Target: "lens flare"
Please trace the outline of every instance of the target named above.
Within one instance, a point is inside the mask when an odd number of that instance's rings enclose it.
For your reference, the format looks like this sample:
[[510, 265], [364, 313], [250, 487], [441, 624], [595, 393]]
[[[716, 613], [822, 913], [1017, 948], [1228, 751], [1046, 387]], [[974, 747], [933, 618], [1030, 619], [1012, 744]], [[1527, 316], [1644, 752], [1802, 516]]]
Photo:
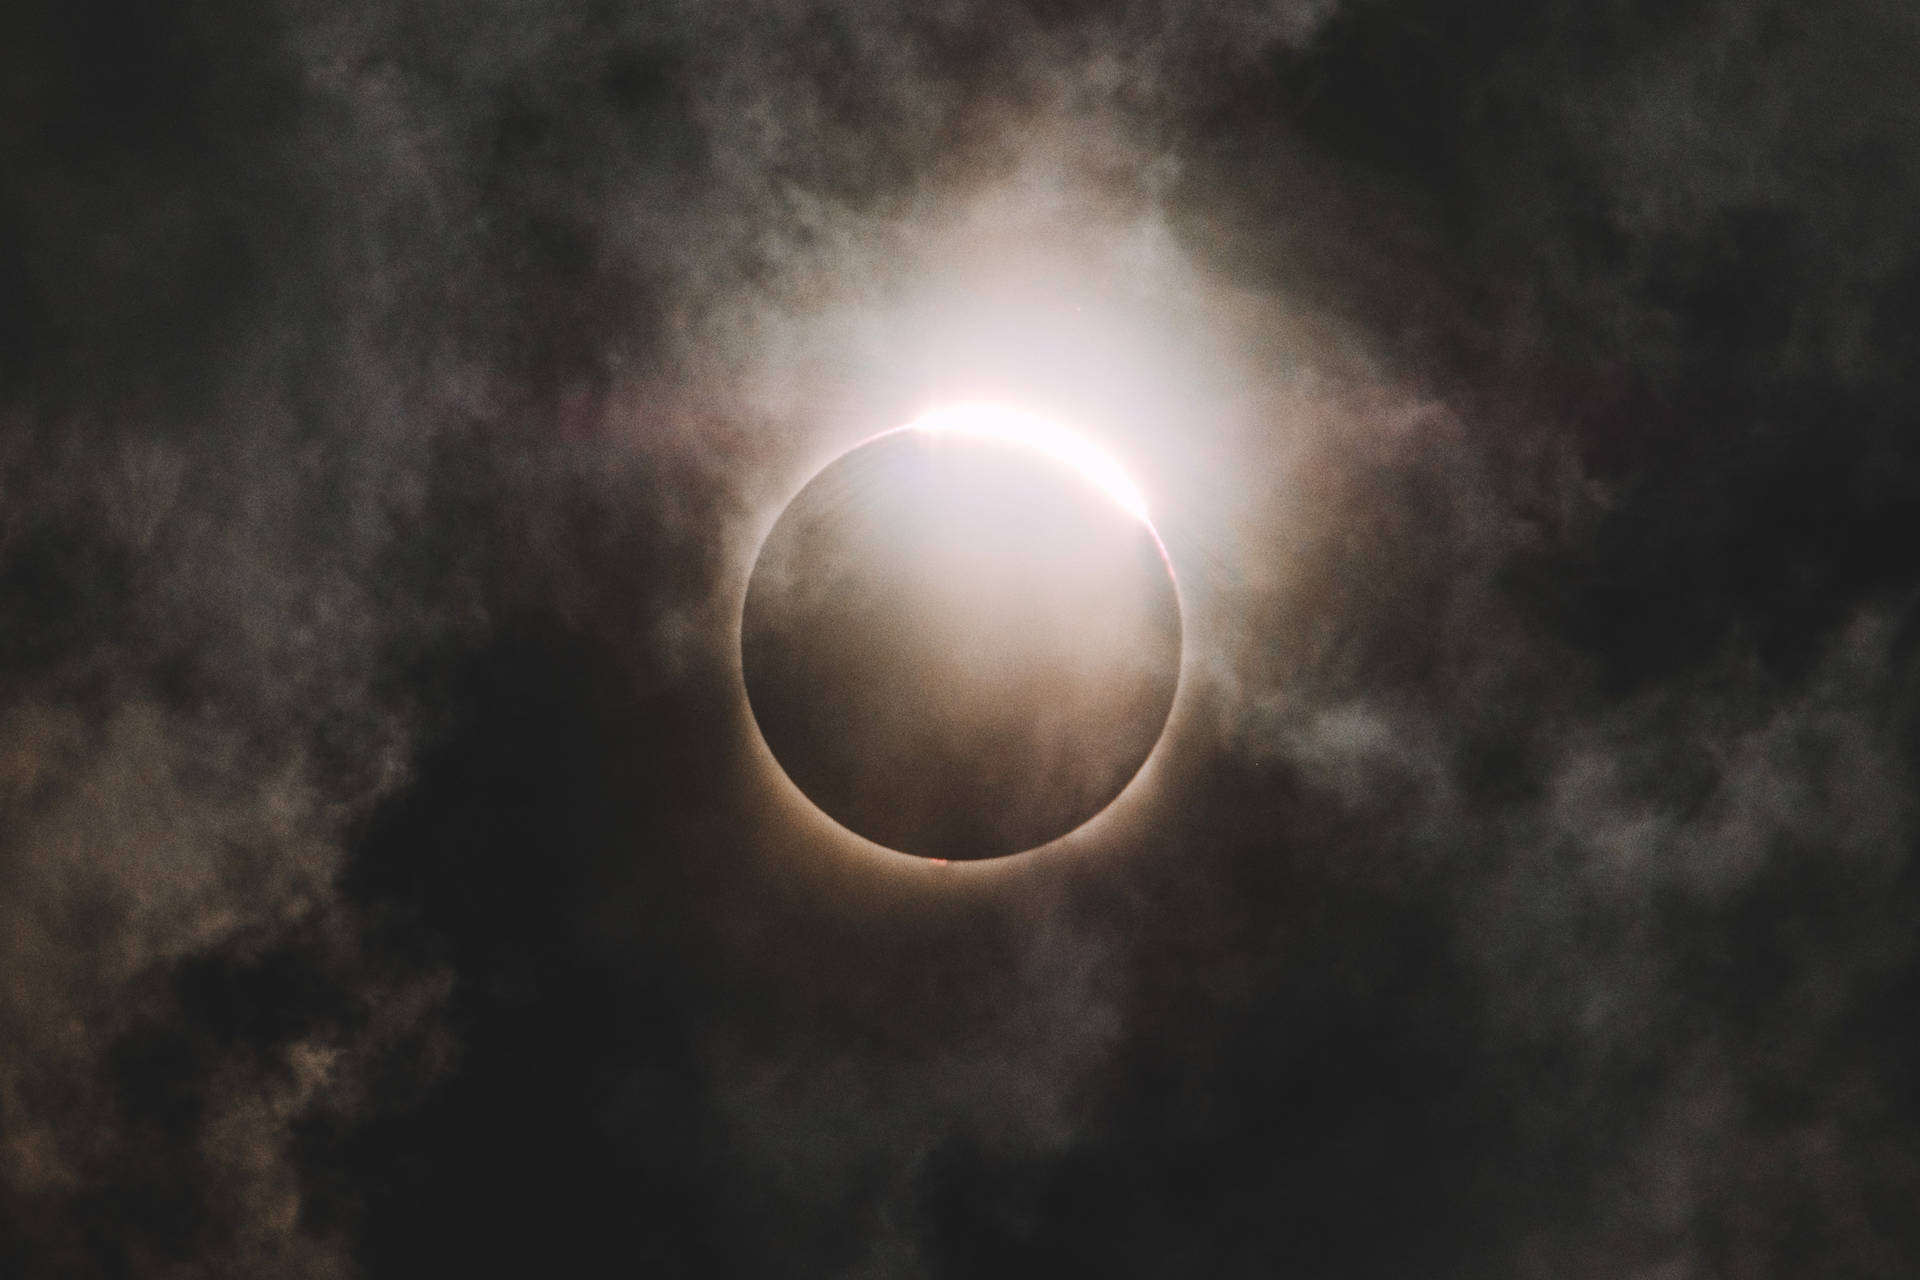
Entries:
[[912, 420], [903, 430], [982, 437], [1033, 449], [1075, 472], [1103, 492], [1137, 520], [1151, 528], [1146, 497], [1117, 461], [1097, 445], [1045, 416], [1010, 406], [990, 404], [964, 404], [933, 409]]

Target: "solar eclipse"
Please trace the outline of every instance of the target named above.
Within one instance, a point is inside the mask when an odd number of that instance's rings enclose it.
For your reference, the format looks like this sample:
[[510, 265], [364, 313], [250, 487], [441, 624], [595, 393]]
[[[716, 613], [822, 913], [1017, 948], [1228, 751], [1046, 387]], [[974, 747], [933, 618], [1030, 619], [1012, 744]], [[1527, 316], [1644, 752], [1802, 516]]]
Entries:
[[741, 622], [742, 665], [750, 707], [767, 746], [789, 779], [823, 812], [851, 831], [891, 850], [943, 860], [975, 860], [1022, 852], [1064, 836], [1102, 811], [1135, 777], [1161, 735], [1178, 685], [1182, 623], [1174, 577], [1141, 492], [1117, 462], [1084, 437], [1040, 415], [1000, 406], [961, 406], [936, 410], [859, 445], [823, 468], [788, 505], [758, 553]]

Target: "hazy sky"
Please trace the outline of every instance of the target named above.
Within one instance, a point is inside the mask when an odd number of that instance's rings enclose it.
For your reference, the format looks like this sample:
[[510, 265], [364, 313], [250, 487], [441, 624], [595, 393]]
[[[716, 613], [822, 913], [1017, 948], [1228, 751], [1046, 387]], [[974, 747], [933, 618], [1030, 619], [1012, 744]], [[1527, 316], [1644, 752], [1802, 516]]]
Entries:
[[[1383, 1280], [1687, 1280], [1920, 1274], [1916, 762], [1920, 707], [1920, 8], [1901, 2], [1389, 0], [661, 3], [21, 0], [0, 17], [0, 1275], [29, 1276], [1379, 1277]], [[1187, 667], [1166, 740], [1119, 813], [1048, 855], [931, 875], [858, 846], [767, 778], [738, 687], [737, 619], [754, 550], [785, 502], [826, 459], [938, 399], [986, 394], [1042, 405], [1098, 429], [1145, 489], [1181, 580]]]

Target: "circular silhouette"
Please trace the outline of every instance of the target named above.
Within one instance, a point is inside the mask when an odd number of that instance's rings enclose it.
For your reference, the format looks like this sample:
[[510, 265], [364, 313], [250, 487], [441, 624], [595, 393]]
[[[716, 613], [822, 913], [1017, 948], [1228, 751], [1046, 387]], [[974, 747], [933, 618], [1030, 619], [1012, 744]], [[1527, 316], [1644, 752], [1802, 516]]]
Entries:
[[873, 439], [837, 459], [806, 485], [775, 524], [755, 563], [742, 622], [742, 658], [749, 703], [766, 742], [786, 774], [821, 810], [854, 832], [893, 850], [952, 861], [990, 858], [1029, 849], [1066, 834], [1106, 807], [1138, 772], [1164, 728], [1178, 682], [1182, 625], [1172, 574], [1136, 493], [1109, 461], [1066, 436], [1038, 443], [1007, 431], [932, 430], [909, 426]]

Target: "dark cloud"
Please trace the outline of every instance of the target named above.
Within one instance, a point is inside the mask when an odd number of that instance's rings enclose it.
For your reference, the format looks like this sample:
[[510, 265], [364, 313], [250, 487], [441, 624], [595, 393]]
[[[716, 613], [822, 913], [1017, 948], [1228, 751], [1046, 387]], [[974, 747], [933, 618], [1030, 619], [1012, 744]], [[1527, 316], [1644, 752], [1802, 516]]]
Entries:
[[[0, 63], [0, 1269], [18, 1275], [380, 1275], [451, 1271], [796, 1275], [1903, 1276], [1915, 1268], [1914, 951], [1915, 537], [1917, 21], [1898, 3], [1292, 3], [935, 5], [116, 5], [103, 0], [10, 13]], [[957, 377], [1086, 408], [1145, 476], [1181, 578], [1190, 656], [1167, 742], [1120, 807], [1046, 857], [926, 878], [852, 848], [769, 779], [739, 698], [732, 632], [756, 541], [814, 466]]]

